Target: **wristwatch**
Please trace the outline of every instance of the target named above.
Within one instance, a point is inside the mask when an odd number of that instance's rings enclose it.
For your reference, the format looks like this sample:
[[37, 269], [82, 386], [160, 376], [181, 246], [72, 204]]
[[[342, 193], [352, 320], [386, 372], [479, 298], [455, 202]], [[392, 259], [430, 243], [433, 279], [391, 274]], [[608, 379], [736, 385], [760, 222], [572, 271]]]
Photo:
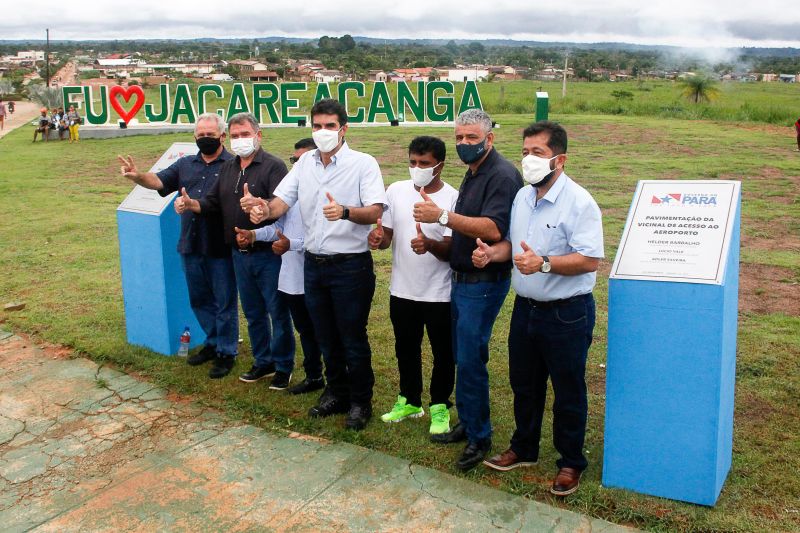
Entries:
[[350, 211], [348, 207], [344, 207], [343, 205], [343, 210], [341, 218], [341, 220], [348, 220], [350, 215]]
[[442, 210], [438, 218], [438, 223], [443, 226], [446, 226], [448, 222], [449, 218], [449, 214], [447, 210]]
[[551, 269], [551, 264], [548, 256], [542, 256], [543, 262], [540, 268], [540, 272], [545, 273], [549, 273]]

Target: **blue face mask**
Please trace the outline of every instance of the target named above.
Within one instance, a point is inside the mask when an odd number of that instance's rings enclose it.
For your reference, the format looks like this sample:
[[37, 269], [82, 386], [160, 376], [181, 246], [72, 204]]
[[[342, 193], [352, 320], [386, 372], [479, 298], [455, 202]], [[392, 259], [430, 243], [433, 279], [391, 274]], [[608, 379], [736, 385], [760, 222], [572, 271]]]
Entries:
[[485, 137], [479, 144], [457, 144], [456, 148], [459, 158], [466, 164], [470, 164], [479, 160], [486, 152], [486, 148], [487, 138]]

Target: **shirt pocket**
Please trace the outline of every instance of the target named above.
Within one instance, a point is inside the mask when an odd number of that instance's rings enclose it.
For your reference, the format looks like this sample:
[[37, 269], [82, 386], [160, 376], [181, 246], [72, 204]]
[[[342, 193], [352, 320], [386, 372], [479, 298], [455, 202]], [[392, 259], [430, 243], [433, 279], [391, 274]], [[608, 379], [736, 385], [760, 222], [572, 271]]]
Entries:
[[551, 255], [555, 256], [564, 255], [570, 253], [567, 237], [563, 225], [559, 225], [554, 226], [546, 225], [533, 231], [533, 242], [528, 243], [537, 251], [538, 255]]

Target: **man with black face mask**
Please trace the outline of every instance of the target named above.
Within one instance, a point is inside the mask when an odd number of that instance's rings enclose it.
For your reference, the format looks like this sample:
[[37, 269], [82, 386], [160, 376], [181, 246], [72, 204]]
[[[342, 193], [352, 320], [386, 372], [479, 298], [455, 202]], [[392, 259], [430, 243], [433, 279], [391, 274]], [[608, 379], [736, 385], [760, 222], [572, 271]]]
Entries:
[[424, 198], [414, 206], [414, 219], [422, 223], [438, 223], [453, 230], [450, 263], [452, 270], [451, 299], [453, 348], [456, 364], [456, 405], [460, 421], [450, 432], [432, 435], [431, 440], [441, 443], [468, 441], [457, 463], [457, 468], [466, 471], [479, 464], [491, 449], [492, 428], [490, 423], [488, 370], [489, 342], [494, 322], [509, 290], [511, 274], [511, 260], [495, 263], [484, 269], [474, 267], [471, 258], [476, 238], [493, 243], [501, 241], [508, 231], [512, 203], [515, 195], [522, 185], [521, 176], [515, 167], [494, 149], [491, 117], [480, 109], [470, 109], [460, 114], [455, 123], [456, 150], [461, 160], [468, 165], [455, 208], [452, 212], [440, 208], [433, 202]]
[[[219, 214], [198, 215], [188, 210], [181, 213], [181, 235], [178, 244], [186, 276], [191, 306], [206, 335], [205, 347], [187, 359], [188, 365], [198, 365], [215, 360], [208, 377], [216, 379], [229, 374], [238, 351], [238, 315], [237, 292], [230, 247], [224, 242], [223, 225]], [[204, 113], [197, 118], [194, 133], [199, 153], [182, 157], [159, 173], [139, 172], [131, 156], [119, 157], [123, 176], [144, 187], [156, 190], [162, 197], [185, 188], [190, 198], [202, 199], [217, 182], [222, 164], [233, 157], [224, 147], [226, 124], [220, 116], [214, 113]]]

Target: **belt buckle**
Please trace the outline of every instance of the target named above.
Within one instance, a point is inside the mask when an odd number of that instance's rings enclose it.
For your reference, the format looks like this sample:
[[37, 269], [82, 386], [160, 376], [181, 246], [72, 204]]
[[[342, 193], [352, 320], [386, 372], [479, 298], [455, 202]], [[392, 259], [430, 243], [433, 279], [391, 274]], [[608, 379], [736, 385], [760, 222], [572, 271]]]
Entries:
[[240, 253], [245, 254], [251, 253], [250, 252], [250, 250], [246, 248], [238, 248], [237, 246], [237, 249]]

